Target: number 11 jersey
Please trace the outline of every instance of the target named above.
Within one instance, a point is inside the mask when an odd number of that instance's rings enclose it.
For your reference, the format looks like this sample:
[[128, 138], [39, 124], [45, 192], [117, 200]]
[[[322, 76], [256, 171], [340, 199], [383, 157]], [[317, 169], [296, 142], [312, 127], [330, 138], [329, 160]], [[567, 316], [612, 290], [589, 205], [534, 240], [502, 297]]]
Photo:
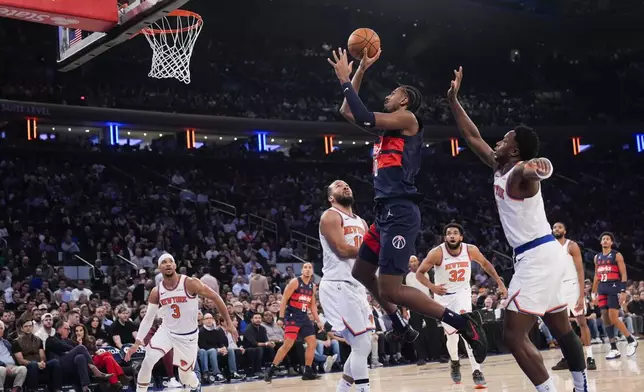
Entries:
[[447, 291], [447, 295], [459, 294], [463, 292], [468, 292], [468, 297], [471, 288], [470, 284], [471, 276], [471, 259], [468, 250], [468, 244], [462, 243], [457, 255], [454, 256], [448, 252], [448, 248], [444, 242], [439, 247], [442, 253], [442, 260], [440, 265], [435, 266], [435, 275], [434, 277], [436, 285], [444, 285]]

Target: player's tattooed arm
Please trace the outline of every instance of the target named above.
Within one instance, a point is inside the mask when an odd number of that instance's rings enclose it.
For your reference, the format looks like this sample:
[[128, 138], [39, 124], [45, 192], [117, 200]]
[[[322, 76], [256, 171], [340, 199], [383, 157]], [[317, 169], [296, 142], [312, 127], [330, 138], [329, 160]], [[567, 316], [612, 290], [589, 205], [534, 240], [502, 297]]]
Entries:
[[473, 245], [468, 245], [468, 251], [473, 261], [474, 261], [481, 265], [485, 272], [494, 279], [497, 284], [500, 293], [503, 298], [507, 297], [507, 289], [503, 281], [496, 271], [494, 267], [480, 251], [479, 248]]
[[443, 285], [436, 285], [431, 282], [427, 275], [428, 272], [435, 266], [439, 265], [442, 260], [442, 251], [440, 247], [436, 247], [430, 251], [422, 262], [417, 270], [416, 275], [417, 280], [431, 291], [436, 294], [440, 295], [444, 295], [447, 291]]
[[461, 84], [463, 76], [463, 68], [460, 66], [458, 70], [454, 70], [455, 78], [451, 81], [450, 88], [447, 93], [449, 105], [458, 127], [461, 134], [466, 141], [468, 145], [483, 162], [491, 168], [496, 169], [497, 165], [493, 149], [483, 139], [477, 127], [467, 114], [458, 100], [458, 94]]
[[521, 164], [521, 172], [524, 179], [535, 181], [539, 181], [547, 179], [551, 177], [553, 173], [553, 166], [551, 162], [546, 158], [535, 158], [527, 162]]
[[325, 211], [320, 220], [320, 231], [331, 247], [336, 255], [342, 258], [356, 258], [358, 254], [358, 248], [354, 246], [347, 244], [344, 238], [344, 235], [342, 223], [342, 218], [339, 213], [332, 211]]

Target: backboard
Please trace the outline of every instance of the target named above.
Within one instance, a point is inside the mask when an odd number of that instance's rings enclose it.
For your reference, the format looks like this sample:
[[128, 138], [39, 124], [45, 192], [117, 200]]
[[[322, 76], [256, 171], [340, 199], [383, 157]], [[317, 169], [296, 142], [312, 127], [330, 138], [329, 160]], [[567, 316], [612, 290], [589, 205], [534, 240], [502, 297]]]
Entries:
[[129, 5], [123, 0], [113, 1], [118, 10], [118, 22], [104, 32], [91, 32], [72, 27], [58, 27], [58, 63], [60, 71], [66, 72], [76, 68], [105, 52], [113, 47], [126, 41], [137, 34], [144, 28], [188, 2], [190, 0], [132, 0]]

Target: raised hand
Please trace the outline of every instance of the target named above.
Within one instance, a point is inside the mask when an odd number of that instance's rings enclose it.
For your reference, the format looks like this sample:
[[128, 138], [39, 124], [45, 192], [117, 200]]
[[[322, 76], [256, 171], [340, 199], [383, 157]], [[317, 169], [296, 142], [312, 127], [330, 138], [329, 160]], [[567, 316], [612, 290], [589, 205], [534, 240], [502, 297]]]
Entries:
[[332, 50], [334, 61], [327, 57], [327, 61], [333, 66], [337, 77], [341, 83], [345, 83], [350, 82], [350, 76], [352, 72], [353, 61], [349, 62], [346, 49], [338, 48], [337, 52]]
[[460, 65], [458, 70], [454, 70], [454, 76], [455, 74], [454, 80], [451, 81], [450, 86], [450, 87], [447, 93], [448, 99], [453, 100], [457, 98], [458, 94], [461, 84], [463, 76], [463, 67], [461, 66]]
[[359, 65], [359, 69], [363, 72], [365, 71], [378, 60], [382, 52], [381, 48], [378, 51], [373, 57], [368, 57], [368, 51], [366, 47], [363, 51], [363, 55]]

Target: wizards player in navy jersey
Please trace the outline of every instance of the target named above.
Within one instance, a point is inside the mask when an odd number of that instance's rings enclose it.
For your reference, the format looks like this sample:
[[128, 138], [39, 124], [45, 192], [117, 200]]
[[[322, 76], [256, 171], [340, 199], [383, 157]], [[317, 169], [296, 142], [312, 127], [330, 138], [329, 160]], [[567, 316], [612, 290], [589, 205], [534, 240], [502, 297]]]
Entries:
[[626, 300], [626, 289], [627, 275], [626, 266], [622, 254], [614, 249], [615, 236], [609, 232], [604, 232], [600, 237], [602, 252], [595, 255], [595, 275], [591, 293], [595, 296], [596, 305], [600, 307], [604, 328], [610, 340], [611, 349], [605, 359], [616, 359], [622, 356], [616, 345], [617, 340], [615, 331], [616, 327], [627, 338], [627, 357], [635, 354], [638, 343], [629, 332], [626, 326], [619, 318], [619, 311], [621, 306]]
[[[415, 253], [415, 243], [420, 230], [421, 219], [418, 203], [422, 198], [415, 185], [415, 178], [420, 169], [422, 159], [423, 127], [415, 113], [421, 106], [422, 96], [416, 88], [409, 86], [399, 86], [385, 98], [384, 112], [370, 112], [357, 95], [365, 72], [380, 56], [380, 50], [372, 59], [367, 56], [366, 49], [352, 81], [350, 77], [353, 63], [349, 63], [346, 50], [339, 49], [328, 62], [333, 66], [345, 97], [340, 113], [349, 121], [366, 128], [374, 128], [380, 131], [380, 139], [374, 149], [373, 173], [375, 193], [375, 221], [365, 236], [352, 271], [353, 276], [365, 286], [391, 318], [396, 336], [412, 342], [418, 335], [401, 316], [395, 304], [407, 307], [415, 311], [440, 320], [454, 327], [470, 343], [476, 360], [480, 363], [486, 358], [487, 344], [482, 327], [470, 314], [459, 315], [437, 303], [420, 290], [402, 284], [403, 276], [407, 274], [410, 256]], [[374, 275], [379, 267], [379, 276]]]
[[302, 267], [302, 276], [292, 279], [286, 287], [281, 301], [279, 317], [284, 321], [285, 341], [276, 354], [272, 365], [266, 374], [265, 381], [270, 383], [278, 366], [289, 352], [298, 337], [302, 337], [307, 345], [305, 356], [305, 369], [302, 380], [314, 380], [318, 377], [312, 373], [312, 365], [317, 344], [316, 335], [316, 328], [308, 317], [307, 311], [310, 310], [319, 330], [324, 329], [324, 324], [320, 320], [317, 310], [316, 294], [316, 286], [313, 280], [313, 267], [311, 263], [304, 263]]

